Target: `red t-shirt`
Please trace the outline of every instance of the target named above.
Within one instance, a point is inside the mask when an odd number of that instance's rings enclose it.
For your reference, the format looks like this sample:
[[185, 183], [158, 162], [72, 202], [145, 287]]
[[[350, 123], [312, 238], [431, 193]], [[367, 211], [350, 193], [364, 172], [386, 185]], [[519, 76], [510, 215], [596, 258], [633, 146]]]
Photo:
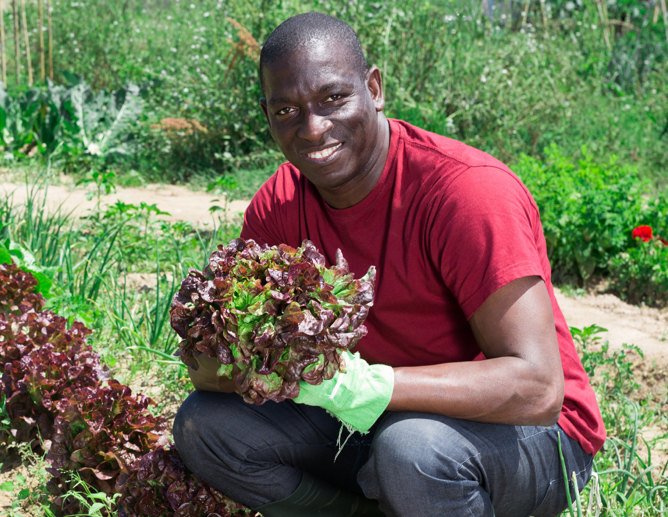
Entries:
[[467, 321], [493, 292], [518, 278], [537, 275], [545, 281], [552, 302], [565, 380], [565, 398], [559, 424], [568, 435], [579, 442], [591, 455], [602, 447], [606, 434], [595, 396], [573, 344], [569, 329], [554, 297], [550, 266], [538, 210], [529, 191], [505, 165], [483, 152], [400, 121], [390, 119], [391, 137], [388, 159], [379, 182], [365, 199], [351, 208], [335, 210], [325, 203], [314, 186], [292, 165], [285, 162], [258, 192], [246, 212], [242, 237], [271, 245], [283, 243], [296, 247], [309, 238], [332, 265], [339, 247], [357, 277], [364, 275], [372, 264], [377, 267], [376, 298], [366, 323], [369, 332], [355, 348], [367, 361], [395, 366], [414, 366], [473, 360], [481, 353]]

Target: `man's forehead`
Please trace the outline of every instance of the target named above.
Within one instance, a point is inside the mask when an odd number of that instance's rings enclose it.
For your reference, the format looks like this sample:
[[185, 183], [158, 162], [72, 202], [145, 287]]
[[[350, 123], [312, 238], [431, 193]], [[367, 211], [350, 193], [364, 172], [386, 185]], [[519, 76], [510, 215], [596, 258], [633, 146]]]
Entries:
[[345, 53], [341, 51], [340, 43], [333, 41], [329, 45], [321, 42], [285, 55], [279, 60], [266, 67], [264, 71], [265, 81], [271, 92], [268, 98], [268, 103], [274, 103], [278, 97], [283, 97], [285, 92], [307, 91], [314, 93], [324, 93], [342, 86], [352, 86], [359, 75]]

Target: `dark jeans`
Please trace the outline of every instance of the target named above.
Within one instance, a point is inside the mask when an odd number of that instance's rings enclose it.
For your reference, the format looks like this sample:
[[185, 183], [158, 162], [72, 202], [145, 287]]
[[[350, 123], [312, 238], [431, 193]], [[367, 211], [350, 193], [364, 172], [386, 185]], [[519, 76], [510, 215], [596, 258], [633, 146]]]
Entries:
[[286, 498], [295, 491], [305, 471], [337, 485], [379, 500], [381, 510], [389, 517], [457, 516], [538, 517], [555, 516], [566, 508], [566, 492], [557, 444], [559, 431], [569, 476], [575, 470], [580, 491], [591, 476], [593, 457], [583, 451], [577, 442], [567, 437], [559, 427], [527, 427], [479, 423], [424, 413], [387, 412], [367, 435], [352, 434], [335, 462], [338, 438], [347, 438], [338, 421], [319, 408], [296, 404], [291, 401], [256, 406], [247, 404], [236, 394], [195, 392], [184, 402], [175, 419], [174, 436], [179, 451], [187, 466], [206, 481], [232, 498], [253, 508]]

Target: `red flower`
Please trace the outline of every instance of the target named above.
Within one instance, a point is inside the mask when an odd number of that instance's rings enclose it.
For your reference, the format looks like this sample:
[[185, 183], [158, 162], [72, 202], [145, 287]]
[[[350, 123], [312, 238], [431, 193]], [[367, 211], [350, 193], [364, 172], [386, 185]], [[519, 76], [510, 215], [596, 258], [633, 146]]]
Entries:
[[665, 238], [660, 238], [660, 240], [664, 246], [668, 246], [668, 240], [664, 239]]
[[640, 239], [644, 241], [644, 242], [648, 242], [652, 239], [653, 235], [651, 226], [646, 225], [642, 225], [635, 228], [632, 233], [632, 238], [636, 239]]

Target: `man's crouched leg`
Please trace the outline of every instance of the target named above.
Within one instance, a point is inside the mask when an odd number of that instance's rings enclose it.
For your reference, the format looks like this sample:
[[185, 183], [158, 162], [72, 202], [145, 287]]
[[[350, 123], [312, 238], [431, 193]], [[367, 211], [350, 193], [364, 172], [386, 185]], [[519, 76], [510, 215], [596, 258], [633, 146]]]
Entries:
[[268, 402], [260, 406], [246, 404], [237, 394], [193, 392], [183, 404], [175, 419], [173, 433], [180, 455], [188, 467], [208, 483], [233, 499], [254, 509], [259, 509], [266, 517], [337, 516], [381, 516], [376, 502], [365, 499], [356, 480], [358, 471], [367, 460], [371, 442], [370, 437], [352, 436], [335, 461], [341, 424], [320, 408], [296, 404], [291, 401], [279, 403]]
[[567, 505], [565, 486], [558, 450], [559, 431], [568, 473], [576, 472], [580, 491], [591, 476], [593, 458], [556, 425], [549, 427], [519, 427], [471, 422], [426, 413], [387, 413], [375, 433], [370, 458], [358, 474], [358, 480], [367, 497], [379, 500], [381, 510], [389, 517], [429, 516], [522, 517], [552, 517], [558, 515]]

